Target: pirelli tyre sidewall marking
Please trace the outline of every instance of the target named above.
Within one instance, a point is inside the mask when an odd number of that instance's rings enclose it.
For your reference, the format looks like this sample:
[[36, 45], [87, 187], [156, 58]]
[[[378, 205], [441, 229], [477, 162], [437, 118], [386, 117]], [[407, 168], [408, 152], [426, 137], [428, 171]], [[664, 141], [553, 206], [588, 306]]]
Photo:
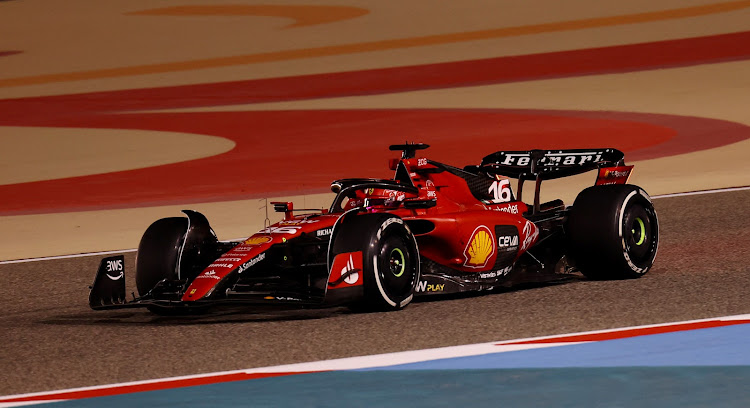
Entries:
[[[413, 291], [404, 299], [397, 303], [397, 301], [390, 298], [390, 297], [384, 289], [383, 284], [378, 267], [378, 254], [373, 254], [372, 263], [374, 271], [374, 275], [377, 286], [383, 300], [393, 307], [397, 307], [401, 308], [410, 303], [413, 298]], [[416, 240], [407, 225], [406, 225], [401, 218], [393, 217], [383, 221], [376, 234], [377, 240], [379, 241], [386, 229], [393, 224], [399, 224], [406, 230], [414, 245], [416, 250], [416, 265], [418, 266], [420, 261], [419, 256], [419, 251]], [[419, 282], [419, 276], [417, 276], [415, 282]]]
[[[625, 213], [629, 203], [637, 195], [642, 196], [647, 202], [651, 203], [651, 198], [641, 189], [634, 190], [627, 195], [620, 209], [618, 220], [618, 232], [621, 243], [623, 254], [626, 261], [630, 268], [635, 272], [642, 275], [646, 273], [651, 267], [647, 267], [643, 268], [635, 265], [627, 251], [627, 246], [624, 233], [623, 232], [623, 228]], [[654, 250], [654, 260], [658, 249], [658, 237], [652, 237], [651, 239], [657, 239], [656, 246]], [[657, 230], [658, 228], [658, 218], [654, 217], [653, 221], [657, 223]], [[655, 216], [655, 210], [652, 210]]]

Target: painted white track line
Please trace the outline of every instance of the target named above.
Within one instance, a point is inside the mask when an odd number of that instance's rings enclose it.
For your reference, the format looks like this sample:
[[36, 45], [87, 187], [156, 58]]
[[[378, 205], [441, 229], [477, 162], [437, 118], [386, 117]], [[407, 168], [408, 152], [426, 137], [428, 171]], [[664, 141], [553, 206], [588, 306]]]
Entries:
[[35, 258], [29, 258], [16, 260], [0, 261], [0, 265], [42, 261], [65, 259], [76, 258], [105, 255], [127, 253], [132, 252], [136, 252], [136, 249], [126, 249], [124, 250], [118, 250], [98, 252], [85, 253], [65, 255], [54, 256]]
[[[122, 250], [117, 250], [97, 252], [84, 253], [65, 255], [54, 256], [13, 260], [0, 261], [0, 265], [9, 264], [25, 263], [32, 262], [53, 260], [64, 259], [77, 258], [106, 255], [128, 253], [137, 251], [137, 249], [124, 249]], [[247, 239], [247, 237], [224, 241], [220, 242], [241, 241]]]
[[732, 192], [737, 191], [750, 190], [750, 186], [740, 186], [738, 187], [733, 187], [717, 189], [706, 190], [702, 190], [686, 192], [665, 194], [659, 195], [651, 196], [652, 199], [665, 198], [685, 196], [700, 195], [719, 193], [726, 192]]
[[[0, 261], [0, 265], [22, 263], [53, 260], [77, 258], [115, 254], [135, 252], [137, 249], [125, 249], [109, 251], [85, 253], [45, 257]], [[738, 187], [733, 187], [717, 189], [693, 191], [650, 196], [652, 199], [669, 198], [674, 197], [711, 194], [737, 191], [750, 190], [750, 186], [742, 186]], [[238, 241], [246, 238], [238, 238], [230, 241]]]

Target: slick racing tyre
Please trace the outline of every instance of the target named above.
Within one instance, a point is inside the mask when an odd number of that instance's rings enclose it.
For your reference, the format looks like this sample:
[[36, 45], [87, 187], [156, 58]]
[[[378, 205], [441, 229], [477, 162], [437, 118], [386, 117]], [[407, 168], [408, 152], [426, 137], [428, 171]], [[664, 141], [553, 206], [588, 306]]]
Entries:
[[607, 185], [589, 187], [578, 194], [565, 225], [566, 234], [569, 240], [569, 254], [578, 269], [587, 277], [593, 279], [618, 279], [637, 278], [647, 273], [652, 265], [658, 249], [659, 233], [658, 219], [650, 198], [644, 190], [635, 185]]
[[364, 298], [352, 306], [353, 310], [370, 311], [387, 311], [400, 309], [411, 303], [420, 274], [420, 263], [417, 242], [410, 230], [399, 217], [387, 214], [364, 214], [350, 216], [341, 224], [340, 229], [336, 234], [333, 250], [334, 254], [357, 251], [363, 251]]
[[177, 279], [176, 270], [180, 249], [186, 234], [188, 226], [188, 219], [183, 217], [171, 217], [158, 220], [151, 224], [145, 232], [139, 244], [136, 259], [136, 285], [139, 295], [143, 296], [153, 289], [158, 282], [166, 278], [171, 280]]

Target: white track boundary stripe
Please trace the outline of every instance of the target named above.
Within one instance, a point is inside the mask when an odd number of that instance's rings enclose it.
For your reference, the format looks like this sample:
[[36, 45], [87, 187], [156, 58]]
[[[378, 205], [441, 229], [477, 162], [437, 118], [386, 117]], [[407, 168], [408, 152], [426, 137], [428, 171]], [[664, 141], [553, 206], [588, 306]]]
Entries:
[[[34, 258], [30, 258], [14, 260], [0, 261], [0, 265], [9, 264], [25, 263], [32, 262], [54, 260], [76, 258], [117, 254], [136, 252], [138, 249], [124, 249], [122, 250], [116, 250], [96, 252], [73, 254]], [[247, 237], [229, 240], [221, 242], [240, 241], [247, 239]]]
[[750, 186], [740, 186], [736, 187], [732, 187], [716, 189], [706, 190], [700, 190], [687, 192], [673, 193], [652, 196], [651, 198], [655, 199], [660, 198], [665, 198], [685, 196], [699, 195], [720, 193], [725, 192], [733, 192], [737, 191], [750, 190]]
[[[122, 250], [117, 250], [98, 252], [84, 253], [34, 258], [30, 258], [14, 260], [0, 261], [0, 265], [22, 263], [42, 261], [63, 259], [78, 258], [114, 254], [135, 252], [137, 249], [126, 249]], [[732, 187], [707, 190], [702, 190], [686, 192], [657, 195], [651, 196], [652, 199], [669, 198], [674, 197], [698, 195], [713, 194], [717, 193], [750, 190], [750, 186], [740, 186], [738, 187]], [[237, 238], [239, 239], [228, 240], [223, 242], [243, 240], [247, 238]]]
[[54, 260], [86, 257], [125, 253], [136, 252], [136, 249], [125, 249], [123, 250], [117, 250], [97, 252], [75, 254], [54, 256], [35, 258], [30, 258], [4, 261], [0, 261], [0, 265], [32, 262], [41, 261]]
[[[513, 343], [562, 338], [572, 336], [607, 333], [614, 333], [623, 331], [715, 321], [750, 320], [750, 314], [743, 314], [702, 319], [626, 327], [516, 339], [474, 344], [362, 356], [292, 364], [237, 370], [128, 382], [50, 391], [0, 396], [0, 408], [26, 405], [30, 402], [2, 402], [13, 399], [49, 396], [47, 402], [62, 401], [58, 395], [65, 393], [108, 389], [138, 385], [153, 384], [237, 374], [272, 373], [284, 373], [353, 370], [381, 367], [385, 369], [390, 366], [441, 359], [455, 358], [536, 348], [578, 344], [573, 342], [520, 345], [516, 344], [504, 345], [508, 343]], [[36, 404], [42, 403], [42, 399], [32, 402]], [[701, 329], [688, 329], [688, 331]]]

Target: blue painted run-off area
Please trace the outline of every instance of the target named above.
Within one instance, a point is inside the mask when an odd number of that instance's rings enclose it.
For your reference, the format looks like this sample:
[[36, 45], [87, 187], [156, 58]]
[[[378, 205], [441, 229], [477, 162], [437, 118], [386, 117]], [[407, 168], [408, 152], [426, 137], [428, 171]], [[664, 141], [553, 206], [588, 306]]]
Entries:
[[[622, 367], [645, 366], [651, 367], [678, 366], [750, 366], [750, 324], [661, 334], [555, 347], [438, 360], [380, 368], [374, 368], [369, 370], [458, 369], [515, 368], [586, 367]], [[750, 389], [750, 378], [748, 378], [748, 389]]]
[[750, 407], [750, 324], [638, 337], [593, 343], [448, 359], [367, 370], [329, 372], [260, 379], [57, 403], [50, 407], [241, 407], [557, 407]]

